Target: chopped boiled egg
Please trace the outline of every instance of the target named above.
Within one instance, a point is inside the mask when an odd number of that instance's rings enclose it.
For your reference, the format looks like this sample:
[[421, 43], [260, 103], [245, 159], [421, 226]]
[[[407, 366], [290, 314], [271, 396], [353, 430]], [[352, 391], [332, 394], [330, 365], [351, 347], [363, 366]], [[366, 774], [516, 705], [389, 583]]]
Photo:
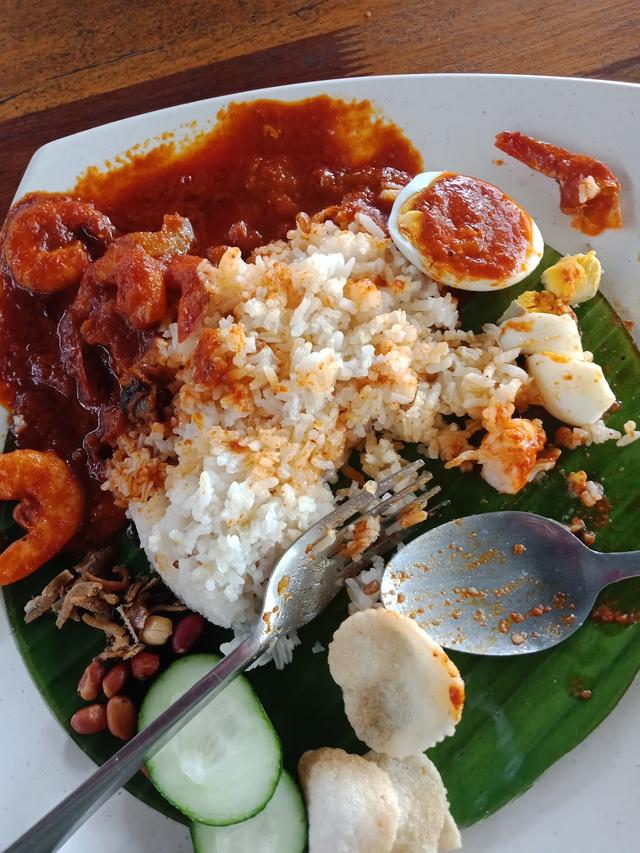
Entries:
[[592, 298], [597, 292], [601, 277], [601, 264], [593, 250], [587, 253], [564, 257], [555, 264], [544, 271], [541, 278], [542, 282], [547, 290], [572, 305], [576, 305]]
[[600, 279], [600, 265], [593, 251], [583, 255], [567, 256], [544, 272], [542, 279], [549, 290], [543, 292], [527, 291], [511, 303], [499, 321], [499, 341], [503, 350], [518, 348], [527, 358], [527, 369], [542, 403], [550, 414], [572, 426], [586, 426], [598, 420], [615, 401], [615, 397], [600, 367], [594, 363], [592, 354], [583, 350], [575, 315], [569, 306], [594, 296]]
[[566, 314], [577, 320], [575, 313], [567, 302], [548, 291], [525, 291], [512, 301], [497, 321], [498, 326], [508, 319], [524, 316], [527, 312], [531, 313], [550, 314], [561, 316]]
[[547, 351], [530, 355], [527, 359], [527, 369], [535, 383], [546, 410], [559, 420], [573, 426], [581, 426], [591, 424], [598, 420], [615, 401], [615, 397], [600, 367], [592, 362], [573, 358], [567, 355]]
[[396, 197], [389, 220], [389, 232], [398, 249], [417, 267], [436, 281], [451, 287], [474, 291], [499, 290], [519, 282], [535, 269], [543, 255], [544, 245], [539, 229], [529, 214], [497, 187], [481, 179], [445, 171], [435, 171], [418, 174]]
[[525, 291], [519, 295], [512, 305], [519, 305], [524, 311], [555, 314], [559, 315], [568, 314], [575, 319], [575, 315], [568, 303], [549, 291]]
[[518, 349], [525, 355], [530, 355], [543, 351], [548, 351], [583, 358], [583, 352], [581, 340], [576, 321], [568, 314], [560, 315], [529, 312], [521, 316], [506, 320], [500, 326], [500, 344], [503, 350]]

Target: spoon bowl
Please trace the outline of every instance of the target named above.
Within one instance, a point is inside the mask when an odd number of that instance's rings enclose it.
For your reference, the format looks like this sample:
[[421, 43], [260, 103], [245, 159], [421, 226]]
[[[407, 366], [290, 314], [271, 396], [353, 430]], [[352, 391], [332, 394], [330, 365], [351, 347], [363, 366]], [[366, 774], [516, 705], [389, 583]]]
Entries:
[[640, 552], [602, 553], [592, 551], [559, 522], [526, 512], [505, 511], [477, 515], [454, 520], [421, 535], [400, 550], [387, 564], [381, 586], [381, 598], [385, 607], [411, 617], [437, 642], [449, 649], [491, 656], [503, 656], [537, 652], [554, 646], [574, 633], [590, 614], [598, 594], [605, 587], [621, 579], [640, 575]]

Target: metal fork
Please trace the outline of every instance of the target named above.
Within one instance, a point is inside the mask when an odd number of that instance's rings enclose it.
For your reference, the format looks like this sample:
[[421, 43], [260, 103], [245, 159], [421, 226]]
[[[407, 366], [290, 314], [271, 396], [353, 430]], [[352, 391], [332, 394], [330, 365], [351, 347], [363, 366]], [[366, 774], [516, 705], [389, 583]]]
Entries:
[[[94, 774], [9, 847], [5, 853], [48, 853], [57, 849], [150, 758], [189, 722], [196, 714], [237, 676], [271, 648], [280, 637], [307, 624], [325, 608], [340, 590], [346, 578], [360, 572], [372, 557], [391, 551], [409, 530], [402, 526], [402, 510], [420, 508], [440, 489], [435, 487], [422, 494], [418, 494], [431, 478], [430, 472], [415, 478], [416, 471], [424, 464], [418, 460], [373, 486], [370, 492], [364, 488], [314, 525], [295, 542], [276, 563], [268, 582], [261, 614], [254, 628], [230, 654], [172, 705], [100, 767]], [[378, 538], [354, 563], [344, 546], [355, 524], [361, 519], [380, 517], [381, 529]]]

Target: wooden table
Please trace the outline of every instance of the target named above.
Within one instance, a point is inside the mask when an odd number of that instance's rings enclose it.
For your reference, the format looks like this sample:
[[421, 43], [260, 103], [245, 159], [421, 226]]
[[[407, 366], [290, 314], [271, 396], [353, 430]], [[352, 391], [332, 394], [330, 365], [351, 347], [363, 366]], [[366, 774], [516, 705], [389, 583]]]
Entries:
[[502, 0], [470, 2], [447, 0], [250, 0], [173, 0], [4, 0], [0, 38], [0, 217], [4, 214], [23, 171], [35, 149], [51, 139], [130, 115], [183, 102], [265, 86], [344, 76], [420, 72], [502, 72], [594, 77], [640, 82], [640, 3], [636, 0]]

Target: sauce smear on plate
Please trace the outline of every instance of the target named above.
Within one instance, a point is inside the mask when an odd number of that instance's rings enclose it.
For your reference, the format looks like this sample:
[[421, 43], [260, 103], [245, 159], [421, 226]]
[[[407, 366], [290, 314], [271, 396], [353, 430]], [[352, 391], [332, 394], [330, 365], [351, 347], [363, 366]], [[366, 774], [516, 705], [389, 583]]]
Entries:
[[562, 212], [573, 216], [572, 225], [585, 234], [595, 236], [607, 228], [621, 228], [622, 222], [619, 202], [620, 182], [606, 164], [587, 155], [571, 152], [563, 148], [533, 138], [519, 132], [505, 132], [496, 135], [496, 147], [533, 169], [555, 179], [560, 187], [560, 208]]
[[421, 167], [421, 156], [396, 126], [383, 120], [368, 101], [347, 103], [324, 96], [290, 104], [271, 100], [232, 104], [218, 115], [214, 131], [197, 136], [187, 148], [179, 148], [171, 141], [145, 154], [132, 154], [117, 170], [108, 172], [90, 169], [79, 181], [74, 192], [94, 202], [122, 231], [155, 230], [161, 226], [164, 213], [178, 213], [190, 219], [197, 235], [191, 251], [201, 255], [216, 244], [237, 245], [245, 252], [285, 235], [300, 210], [311, 215], [342, 200], [351, 193], [359, 194], [362, 201], [378, 207], [377, 192], [384, 181], [396, 179], [402, 184]]

